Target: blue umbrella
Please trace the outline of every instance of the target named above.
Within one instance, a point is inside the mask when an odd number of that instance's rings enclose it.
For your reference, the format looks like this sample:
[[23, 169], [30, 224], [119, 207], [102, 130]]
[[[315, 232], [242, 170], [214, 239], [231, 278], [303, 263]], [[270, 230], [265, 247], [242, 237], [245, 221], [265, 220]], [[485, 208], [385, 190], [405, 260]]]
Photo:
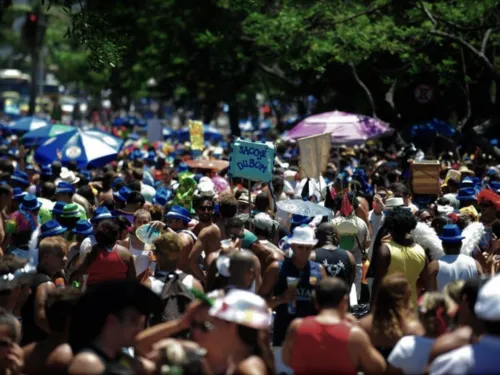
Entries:
[[50, 122], [38, 117], [25, 117], [18, 120], [13, 123], [13, 124], [8, 127], [8, 129], [14, 132], [29, 132], [49, 125]]
[[332, 211], [328, 208], [312, 202], [299, 199], [292, 199], [290, 200], [285, 200], [277, 202], [277, 207], [281, 210], [288, 213], [309, 217], [322, 216], [332, 217]]
[[50, 138], [57, 136], [64, 133], [71, 132], [75, 132], [76, 128], [72, 126], [62, 125], [58, 124], [54, 124], [50, 126], [45, 126], [29, 132], [23, 135], [21, 140], [24, 145], [31, 146], [39, 146]]
[[35, 159], [39, 164], [45, 165], [59, 159], [58, 150], [61, 154], [61, 162], [66, 165], [71, 161], [76, 161], [79, 168], [90, 167], [101, 167], [115, 160], [123, 144], [123, 140], [106, 133], [96, 130], [83, 131], [79, 129], [75, 132], [65, 133], [53, 138], [49, 139], [38, 148], [35, 153]]

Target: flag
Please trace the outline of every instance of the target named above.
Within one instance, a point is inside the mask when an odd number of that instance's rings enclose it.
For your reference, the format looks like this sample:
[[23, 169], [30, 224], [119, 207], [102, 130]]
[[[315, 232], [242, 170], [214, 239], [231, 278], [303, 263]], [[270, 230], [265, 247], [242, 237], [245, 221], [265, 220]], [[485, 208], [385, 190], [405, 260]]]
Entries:
[[300, 152], [300, 156], [299, 169], [301, 178], [313, 178], [318, 179], [326, 170], [330, 154], [331, 140], [331, 134], [324, 134], [316, 136], [308, 137], [299, 139], [298, 141]]
[[194, 150], [203, 150], [204, 144], [204, 134], [203, 123], [200, 121], [195, 121], [189, 120], [189, 128], [191, 145], [191, 149]]

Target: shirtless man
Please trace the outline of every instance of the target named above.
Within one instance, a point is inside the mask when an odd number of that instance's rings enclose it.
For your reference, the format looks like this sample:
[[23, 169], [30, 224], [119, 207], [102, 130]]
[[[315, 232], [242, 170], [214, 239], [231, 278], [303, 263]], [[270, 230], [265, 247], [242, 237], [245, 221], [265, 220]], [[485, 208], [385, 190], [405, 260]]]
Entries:
[[198, 220], [198, 224], [191, 230], [197, 237], [202, 230], [213, 225], [213, 221], [214, 203], [213, 198], [205, 196], [201, 196], [194, 201], [194, 206]]
[[51, 333], [49, 337], [39, 342], [34, 342], [23, 348], [25, 360], [24, 372], [26, 375], [43, 373], [50, 374], [66, 374], [69, 366], [73, 357], [71, 346], [67, 343], [70, 318], [73, 309], [82, 294], [78, 289], [57, 289], [50, 292], [47, 297], [46, 306], [46, 314]]
[[[226, 239], [230, 237], [226, 229], [227, 222], [236, 215], [237, 211], [238, 203], [234, 195], [230, 193], [221, 195], [219, 202], [220, 221], [217, 224], [209, 226], [201, 231], [195, 244], [189, 256], [189, 268], [192, 274], [201, 281], [205, 281], [205, 276], [197, 261], [202, 252], [205, 251], [205, 266], [207, 270], [211, 260], [214, 260], [214, 256], [209, 255], [218, 251], [221, 247], [221, 240]], [[265, 274], [267, 267], [275, 261], [278, 257], [264, 247], [253, 233], [247, 230], [241, 230], [243, 231], [235, 237], [241, 236], [241, 249], [251, 250], [256, 255], [260, 262], [262, 274]], [[238, 233], [234, 232], [233, 236]]]

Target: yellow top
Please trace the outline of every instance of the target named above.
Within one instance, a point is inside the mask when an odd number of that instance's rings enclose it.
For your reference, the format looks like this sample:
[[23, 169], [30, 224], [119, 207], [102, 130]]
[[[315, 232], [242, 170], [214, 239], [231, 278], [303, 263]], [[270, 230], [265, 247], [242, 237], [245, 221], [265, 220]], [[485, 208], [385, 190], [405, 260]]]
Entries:
[[425, 251], [420, 245], [416, 244], [410, 247], [406, 247], [398, 244], [391, 240], [387, 245], [390, 251], [391, 257], [389, 268], [387, 274], [388, 275], [396, 273], [403, 273], [407, 279], [411, 293], [411, 300], [413, 304], [413, 308], [417, 306], [417, 300], [418, 296], [417, 291], [417, 281], [421, 272], [425, 266], [426, 258]]

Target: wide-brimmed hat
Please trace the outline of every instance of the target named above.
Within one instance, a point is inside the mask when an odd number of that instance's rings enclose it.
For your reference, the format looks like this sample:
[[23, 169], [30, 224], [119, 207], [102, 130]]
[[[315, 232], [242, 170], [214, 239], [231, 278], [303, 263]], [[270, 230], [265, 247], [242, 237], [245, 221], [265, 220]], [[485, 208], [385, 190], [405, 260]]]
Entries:
[[61, 215], [61, 217], [70, 218], [80, 218], [81, 216], [81, 214], [79, 210], [77, 205], [74, 203], [69, 203], [64, 206], [63, 211]]
[[239, 203], [250, 204], [250, 198], [248, 194], [247, 193], [243, 193], [239, 196], [238, 201]]
[[27, 173], [24, 172], [19, 170], [15, 170], [11, 177], [11, 180], [16, 182], [24, 186], [29, 186], [30, 184], [28, 178], [29, 178]]
[[64, 234], [67, 230], [67, 228], [62, 226], [60, 223], [55, 220], [50, 220], [42, 225], [40, 229], [40, 230], [39, 238], [41, 239], [49, 237], [56, 236]]
[[460, 201], [467, 201], [472, 200], [477, 201], [476, 192], [474, 188], [462, 188], [460, 189], [459, 189], [456, 199]]
[[255, 215], [254, 216], [252, 220], [254, 226], [259, 229], [271, 231], [272, 229], [277, 230], [279, 226], [279, 223], [271, 218], [267, 213], [260, 212]]
[[299, 226], [308, 224], [312, 219], [311, 217], [295, 214], [293, 214], [290, 220], [290, 224], [294, 226]]
[[313, 229], [307, 226], [299, 226], [294, 229], [292, 236], [288, 238], [287, 242], [290, 244], [306, 245], [315, 246], [318, 242], [315, 236], [315, 233]]
[[16, 187], [14, 188], [13, 189], [13, 199], [19, 202], [21, 202], [24, 198], [25, 194], [26, 195], [28, 194], [21, 189], [22, 188]]
[[475, 313], [478, 318], [482, 320], [496, 322], [500, 322], [500, 275], [496, 275], [488, 281], [486, 283], [479, 291], [478, 296], [474, 308]]
[[38, 200], [36, 196], [32, 194], [26, 194], [23, 199], [23, 200], [20, 205], [20, 209], [30, 211], [34, 211], [39, 209], [42, 205], [42, 203]]
[[120, 188], [119, 191], [113, 193], [114, 198], [123, 202], [126, 202], [128, 197], [132, 191], [131, 189], [125, 186], [124, 186]]
[[95, 210], [94, 215], [91, 220], [92, 223], [95, 223], [101, 220], [109, 219], [113, 219], [114, 217], [108, 209], [104, 206], [100, 206]]
[[52, 213], [53, 214], [60, 215], [63, 213], [64, 207], [65, 207], [67, 203], [62, 201], [59, 201], [55, 203], [51, 211]]
[[75, 228], [71, 230], [73, 231], [72, 232], [78, 235], [82, 235], [87, 236], [92, 234], [93, 232], [93, 227], [89, 220], [79, 220], [76, 224]]
[[79, 182], [80, 178], [76, 176], [74, 172], [70, 170], [65, 167], [63, 167], [60, 172], [58, 181], [56, 182], [60, 182], [63, 181], [71, 184], [75, 184]]
[[213, 197], [216, 195], [215, 186], [213, 182], [209, 179], [203, 180], [203, 177], [198, 184], [197, 188], [196, 195], [206, 197]]
[[251, 292], [243, 290], [233, 289], [228, 292], [228, 294], [215, 300], [213, 305], [208, 312], [210, 316], [251, 328], [258, 329], [268, 329], [271, 323], [271, 316], [268, 310], [267, 304], [263, 298]]
[[465, 174], [466, 175], [475, 176], [475, 172], [469, 169], [468, 168], [467, 166], [463, 165], [459, 168], [459, 172], [463, 175]]
[[399, 197], [395, 197], [391, 198], [388, 198], [385, 203], [385, 208], [387, 209], [391, 209], [404, 206], [404, 202], [403, 198]]
[[165, 216], [166, 219], [179, 219], [187, 223], [189, 223], [191, 220], [189, 211], [181, 206], [173, 205], [170, 209]]
[[442, 234], [438, 237], [444, 242], [459, 242], [463, 240], [465, 238], [462, 235], [460, 228], [455, 224], [448, 224], [443, 227]]
[[75, 189], [72, 184], [64, 181], [61, 181], [57, 184], [56, 189], [56, 193], [66, 193], [71, 194], [75, 193]]

